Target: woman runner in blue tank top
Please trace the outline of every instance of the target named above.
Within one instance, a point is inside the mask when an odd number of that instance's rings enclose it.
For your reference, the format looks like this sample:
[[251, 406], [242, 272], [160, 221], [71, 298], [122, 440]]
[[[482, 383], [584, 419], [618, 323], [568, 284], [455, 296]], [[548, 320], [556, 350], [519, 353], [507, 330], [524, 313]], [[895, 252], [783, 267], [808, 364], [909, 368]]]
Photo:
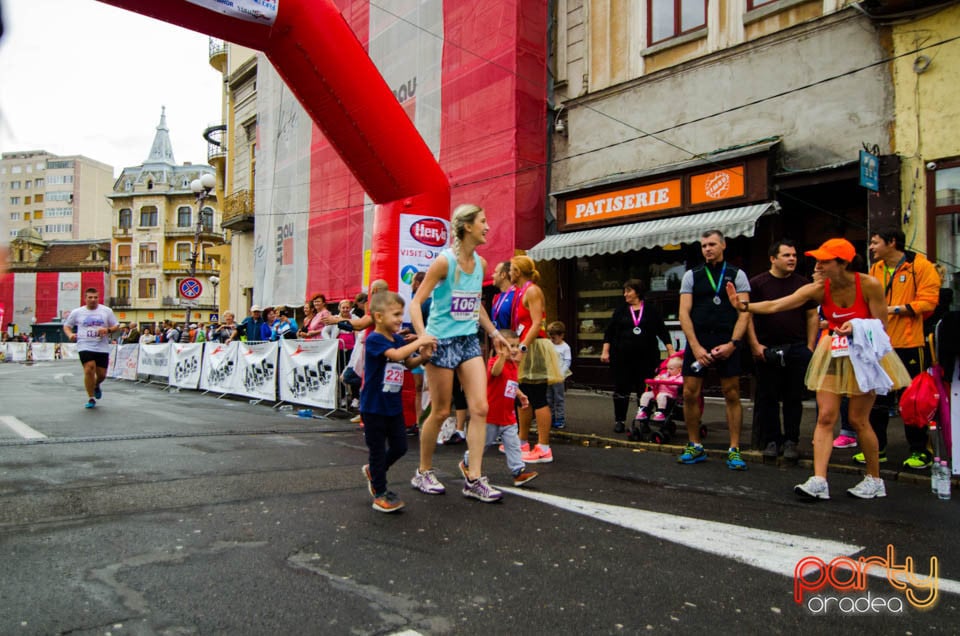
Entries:
[[[482, 472], [482, 457], [486, 440], [487, 398], [486, 393], [487, 375], [477, 336], [478, 322], [492, 338], [500, 337], [481, 303], [482, 282], [486, 261], [475, 253], [476, 247], [485, 243], [488, 229], [485, 213], [479, 206], [464, 203], [454, 210], [451, 227], [454, 240], [451, 248], [444, 250], [428, 269], [410, 307], [411, 320], [417, 335], [430, 334], [437, 338], [437, 347], [425, 369], [427, 382], [431, 395], [431, 412], [423, 424], [420, 439], [420, 465], [411, 482], [412, 486], [427, 494], [444, 494], [445, 488], [432, 471], [432, 460], [440, 425], [450, 415], [454, 372], [457, 372], [471, 412], [467, 438], [470, 461], [468, 469], [461, 465], [465, 480], [463, 495], [487, 502], [500, 500], [502, 494], [490, 485]], [[424, 325], [421, 307], [428, 297], [432, 298], [428, 324]]]

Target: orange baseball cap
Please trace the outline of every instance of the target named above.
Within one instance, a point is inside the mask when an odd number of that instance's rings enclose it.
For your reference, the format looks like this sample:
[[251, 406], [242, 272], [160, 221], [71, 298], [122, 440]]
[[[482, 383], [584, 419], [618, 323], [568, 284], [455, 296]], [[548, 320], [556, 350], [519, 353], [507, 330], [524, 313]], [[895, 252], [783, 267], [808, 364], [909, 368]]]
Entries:
[[818, 249], [805, 252], [805, 254], [819, 260], [824, 260], [841, 259], [847, 262], [851, 262], [857, 253], [853, 245], [845, 239], [839, 238], [826, 240]]

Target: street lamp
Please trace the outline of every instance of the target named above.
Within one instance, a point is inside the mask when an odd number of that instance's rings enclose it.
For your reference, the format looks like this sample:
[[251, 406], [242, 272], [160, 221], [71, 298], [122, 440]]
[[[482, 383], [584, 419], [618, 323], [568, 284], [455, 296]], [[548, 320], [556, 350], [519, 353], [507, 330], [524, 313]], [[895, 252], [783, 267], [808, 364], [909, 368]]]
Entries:
[[[191, 190], [195, 193], [197, 202], [197, 218], [193, 249], [191, 256], [190, 278], [195, 277], [199, 250], [200, 234], [202, 230], [202, 211], [204, 202], [216, 185], [216, 180], [213, 174], [205, 173], [190, 183]], [[190, 319], [191, 314], [189, 300], [188, 301], [186, 312], [186, 323], [185, 327], [189, 329]]]
[[215, 276], [210, 276], [209, 281], [213, 287], [213, 304], [219, 318], [219, 309], [217, 305], [217, 289], [220, 283], [219, 277]]

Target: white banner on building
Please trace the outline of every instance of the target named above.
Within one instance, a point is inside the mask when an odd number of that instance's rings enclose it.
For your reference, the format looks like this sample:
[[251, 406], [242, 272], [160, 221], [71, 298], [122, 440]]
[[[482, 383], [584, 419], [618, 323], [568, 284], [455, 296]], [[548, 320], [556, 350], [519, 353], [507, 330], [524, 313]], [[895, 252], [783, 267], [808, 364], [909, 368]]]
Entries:
[[240, 342], [237, 358], [238, 385], [236, 392], [249, 397], [263, 399], [276, 400], [277, 361], [279, 348], [277, 342], [266, 342], [252, 343]]
[[120, 344], [116, 351], [113, 364], [110, 369], [110, 377], [127, 380], [136, 380], [140, 345], [136, 344]]
[[33, 342], [31, 345], [32, 358], [34, 362], [41, 361], [53, 361], [55, 358], [55, 343], [49, 343]]
[[17, 333], [30, 332], [33, 322], [45, 322], [36, 316], [36, 297], [37, 293], [36, 278], [36, 273], [31, 272], [27, 273], [14, 273], [13, 302], [9, 317], [4, 319], [17, 325]]
[[279, 400], [286, 402], [290, 402], [332, 409], [336, 408], [337, 390], [337, 357], [339, 346], [339, 340], [281, 340], [279, 367], [280, 374], [279, 387]]
[[200, 386], [201, 390], [223, 393], [238, 393], [240, 385], [237, 359], [239, 348], [239, 342], [235, 341], [226, 344], [213, 342], [205, 343]]
[[[84, 298], [81, 292], [81, 272], [61, 272], [59, 276], [57, 296], [57, 315], [64, 320], [68, 317], [70, 312], [84, 302]], [[101, 299], [102, 303], [109, 302], [105, 299]]]
[[7, 342], [6, 353], [6, 361], [13, 362], [23, 362], [27, 360], [28, 343], [22, 342]]
[[309, 214], [303, 213], [311, 208], [310, 188], [302, 186], [311, 182], [310, 164], [313, 122], [272, 66], [265, 64], [258, 67], [257, 88], [258, 110], [260, 114], [259, 129], [277, 132], [258, 139], [255, 211], [264, 218], [255, 228], [254, 267], [255, 302], [262, 305], [293, 304], [304, 298], [307, 290]]
[[64, 342], [59, 345], [62, 360], [74, 360], [78, 359], [77, 343]]
[[186, 0], [189, 2], [214, 12], [238, 19], [268, 26], [273, 24], [276, 19], [279, 0]]
[[449, 223], [445, 220], [433, 217], [407, 214], [401, 214], [399, 226], [399, 257], [398, 269], [399, 275], [398, 292], [406, 301], [404, 309], [404, 322], [409, 322], [409, 307], [412, 296], [411, 284], [416, 273], [420, 271], [425, 272], [447, 245], [449, 234]]
[[172, 349], [168, 383], [172, 386], [193, 389], [198, 388], [201, 372], [201, 365], [203, 350], [203, 343], [173, 343]]
[[162, 376], [165, 380], [169, 377], [169, 372], [172, 343], [161, 343], [157, 344], [148, 344], [140, 345], [137, 370], [138, 375]]

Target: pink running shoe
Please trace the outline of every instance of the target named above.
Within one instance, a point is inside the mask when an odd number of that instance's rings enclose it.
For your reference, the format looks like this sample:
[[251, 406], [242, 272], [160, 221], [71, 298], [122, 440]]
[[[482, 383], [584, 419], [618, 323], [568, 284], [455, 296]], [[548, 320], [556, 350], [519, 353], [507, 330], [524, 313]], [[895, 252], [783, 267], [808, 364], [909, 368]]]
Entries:
[[[522, 442], [520, 449], [522, 453], [528, 453], [530, 450], [530, 446], [528, 442]], [[505, 449], [502, 443], [497, 447], [500, 454], [505, 454]]]
[[644, 407], [640, 407], [636, 415], [635, 420], [638, 421], [648, 420], [650, 416], [648, 412]]
[[652, 421], [656, 423], [661, 423], [666, 421], [666, 415], [663, 410], [658, 409], [652, 417]]
[[833, 441], [833, 447], [840, 449], [856, 447], [858, 443], [857, 438], [845, 435], [840, 435]]
[[522, 460], [526, 463], [551, 463], [553, 460], [552, 449], [548, 449], [544, 450], [538, 443], [528, 452], [522, 453]]

